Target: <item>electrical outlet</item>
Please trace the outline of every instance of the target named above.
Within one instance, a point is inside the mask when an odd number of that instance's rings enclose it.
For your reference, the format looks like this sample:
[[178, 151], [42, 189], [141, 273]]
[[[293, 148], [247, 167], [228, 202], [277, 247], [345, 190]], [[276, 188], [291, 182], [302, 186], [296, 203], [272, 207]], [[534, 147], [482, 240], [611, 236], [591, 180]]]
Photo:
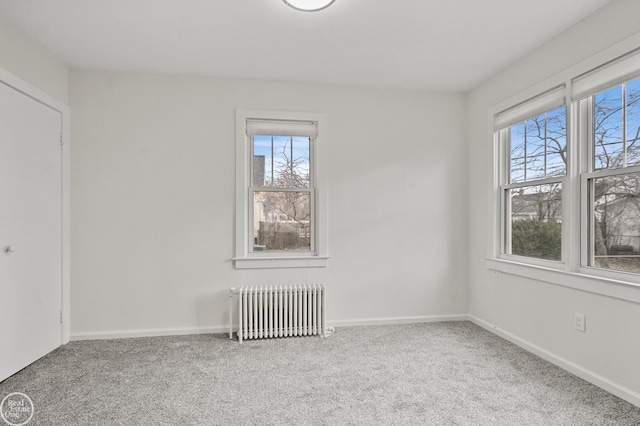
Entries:
[[579, 331], [584, 333], [585, 331], [586, 333], [586, 322], [585, 315], [581, 313], [574, 313], [574, 328]]

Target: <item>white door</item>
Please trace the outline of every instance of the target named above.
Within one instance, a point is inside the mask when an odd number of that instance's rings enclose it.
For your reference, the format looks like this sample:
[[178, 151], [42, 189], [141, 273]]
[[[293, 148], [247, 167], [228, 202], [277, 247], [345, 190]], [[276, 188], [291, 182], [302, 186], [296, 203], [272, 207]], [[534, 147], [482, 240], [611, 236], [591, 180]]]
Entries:
[[0, 82], [0, 382], [56, 348], [62, 343], [61, 313], [62, 299], [62, 164], [60, 140], [62, 128], [61, 113], [15, 90]]

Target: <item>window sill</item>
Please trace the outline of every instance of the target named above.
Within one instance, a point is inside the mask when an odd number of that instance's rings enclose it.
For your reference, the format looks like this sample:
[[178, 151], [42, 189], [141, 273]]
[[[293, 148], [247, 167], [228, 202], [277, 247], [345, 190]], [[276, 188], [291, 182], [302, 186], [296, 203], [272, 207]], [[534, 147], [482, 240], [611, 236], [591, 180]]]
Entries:
[[299, 257], [252, 257], [236, 258], [232, 259], [235, 263], [235, 269], [258, 269], [281, 268], [318, 268], [327, 267], [328, 263], [329, 257], [325, 256], [303, 256]]
[[485, 258], [487, 268], [494, 271], [517, 276], [524, 277], [529, 279], [591, 293], [610, 297], [640, 304], [640, 284], [582, 273], [565, 271], [542, 266], [534, 265], [509, 260], [494, 258]]

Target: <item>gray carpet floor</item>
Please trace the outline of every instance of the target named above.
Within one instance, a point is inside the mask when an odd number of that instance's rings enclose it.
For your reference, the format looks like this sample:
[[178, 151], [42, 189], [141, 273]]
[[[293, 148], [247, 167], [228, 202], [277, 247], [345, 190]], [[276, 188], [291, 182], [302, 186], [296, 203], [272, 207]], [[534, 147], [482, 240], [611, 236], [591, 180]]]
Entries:
[[30, 425], [640, 425], [640, 409], [566, 372], [469, 322], [342, 328], [328, 338], [309, 337], [252, 341], [240, 344], [223, 335], [201, 335], [73, 342], [58, 349], [0, 384], [0, 399], [12, 392], [24, 392], [34, 401], [35, 411]]

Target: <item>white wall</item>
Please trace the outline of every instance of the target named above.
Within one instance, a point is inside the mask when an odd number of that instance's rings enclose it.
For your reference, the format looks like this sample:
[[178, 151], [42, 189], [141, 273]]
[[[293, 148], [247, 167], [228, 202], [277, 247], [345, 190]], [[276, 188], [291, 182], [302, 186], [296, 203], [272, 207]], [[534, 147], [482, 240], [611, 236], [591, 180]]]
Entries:
[[[492, 106], [586, 59], [640, 31], [640, 3], [636, 0], [615, 1], [548, 43], [470, 93], [468, 100], [469, 181], [470, 229], [470, 313], [485, 324], [542, 353], [546, 353], [548, 358], [563, 362], [584, 377], [595, 378], [620, 395], [640, 404], [640, 304], [554, 285], [539, 279], [533, 271], [530, 278], [517, 277], [488, 270], [484, 258], [489, 254], [488, 229], [492, 219], [488, 217], [491, 186], [491, 142], [488, 138], [488, 112]], [[587, 333], [583, 334], [573, 330], [573, 312], [583, 312], [587, 318]]]
[[10, 72], [62, 102], [66, 104], [68, 97], [68, 68], [49, 52], [17, 31], [5, 22], [0, 19], [0, 66]]
[[[70, 101], [74, 114], [72, 126], [72, 336], [78, 337], [155, 331], [221, 330], [228, 322], [228, 287], [249, 284], [323, 282], [329, 287], [329, 321], [419, 317], [462, 314], [467, 313], [467, 242], [465, 96], [348, 87], [271, 83], [195, 77], [74, 70], [70, 74]], [[317, 269], [264, 270], [235, 270], [230, 260], [234, 252], [235, 108], [246, 108], [318, 112], [327, 114], [328, 126], [322, 130], [326, 162], [322, 166], [329, 177], [329, 267]]]

